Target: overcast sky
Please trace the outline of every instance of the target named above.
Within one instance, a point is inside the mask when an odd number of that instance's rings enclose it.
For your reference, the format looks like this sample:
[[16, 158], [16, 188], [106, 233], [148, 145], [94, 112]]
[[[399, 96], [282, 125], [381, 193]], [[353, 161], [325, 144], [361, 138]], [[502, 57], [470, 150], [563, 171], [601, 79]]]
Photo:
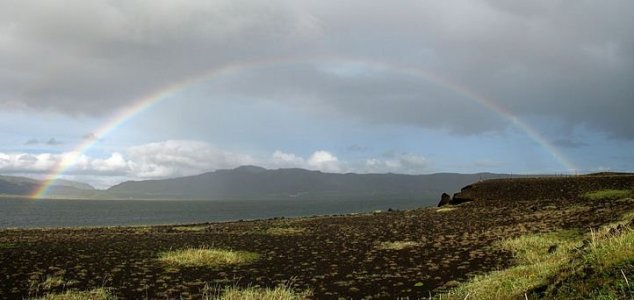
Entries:
[[[634, 171], [634, 2], [630, 0], [588, 1], [535, 0], [389, 1], [245, 1], [241, 0], [141, 1], [45, 1], [3, 0], [0, 9], [0, 174], [42, 177], [66, 156], [79, 155], [77, 163], [62, 176], [104, 187], [124, 180], [174, 177], [249, 164], [273, 168], [296, 167], [333, 172], [389, 172], [415, 174], [442, 172], [465, 172], [556, 173], [613, 170]], [[184, 82], [182, 87], [119, 125], [83, 153], [72, 152], [112, 118], [149, 95]]]

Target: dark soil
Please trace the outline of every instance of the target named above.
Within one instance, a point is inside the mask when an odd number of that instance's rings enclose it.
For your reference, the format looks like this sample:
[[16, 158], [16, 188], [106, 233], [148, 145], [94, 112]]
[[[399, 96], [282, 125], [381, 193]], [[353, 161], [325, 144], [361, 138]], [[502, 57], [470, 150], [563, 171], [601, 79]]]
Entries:
[[[99, 287], [111, 287], [117, 296], [127, 299], [152, 298], [200, 298], [204, 286], [219, 287], [226, 285], [271, 287], [291, 280], [294, 289], [312, 289], [316, 298], [388, 298], [407, 297], [415, 299], [437, 294], [456, 281], [463, 281], [473, 275], [506, 267], [512, 263], [511, 254], [497, 250], [491, 245], [496, 241], [526, 234], [564, 229], [587, 230], [618, 219], [623, 212], [634, 209], [634, 201], [590, 201], [578, 196], [586, 191], [608, 188], [634, 189], [634, 175], [588, 176], [557, 178], [494, 180], [477, 183], [468, 189], [469, 197], [475, 200], [455, 207], [452, 211], [438, 212], [433, 208], [356, 215], [266, 220], [191, 225], [195, 230], [178, 230], [185, 226], [175, 226], [0, 230], [0, 298], [19, 299], [67, 289], [86, 290]], [[257, 252], [263, 256], [254, 264], [214, 268], [168, 268], [157, 260], [158, 252], [187, 247], [212, 247]], [[282, 236], [266, 234], [267, 227], [305, 227], [303, 234]], [[388, 241], [416, 241], [417, 246], [400, 250], [378, 250], [378, 244]], [[47, 277], [63, 278], [63, 285], [45, 285]]]

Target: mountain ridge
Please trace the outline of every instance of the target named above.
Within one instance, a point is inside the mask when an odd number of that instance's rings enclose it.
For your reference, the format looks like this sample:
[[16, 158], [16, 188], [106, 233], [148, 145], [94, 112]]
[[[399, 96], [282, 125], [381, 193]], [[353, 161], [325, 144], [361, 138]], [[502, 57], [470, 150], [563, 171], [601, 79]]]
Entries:
[[[221, 169], [194, 175], [162, 179], [138, 180], [125, 181], [103, 190], [97, 189], [85, 183], [60, 179], [56, 181], [47, 194], [47, 198], [76, 199], [151, 200], [282, 200], [287, 199], [313, 201], [324, 200], [369, 200], [416, 199], [421, 201], [421, 206], [434, 206], [443, 192], [458, 192], [463, 186], [485, 179], [520, 177], [528, 177], [524, 175], [499, 174], [486, 172], [466, 174], [444, 172], [440, 173], [415, 175], [388, 173], [332, 173], [296, 168], [267, 169], [259, 166], [245, 165], [230, 169]], [[0, 176], [0, 196], [29, 196], [41, 184], [40, 180], [25, 177], [7, 176]]]
[[[29, 196], [43, 184], [42, 180], [35, 179], [21, 176], [14, 176], [0, 175], [0, 195], [21, 196]], [[58, 179], [49, 188], [49, 194], [56, 196], [78, 197], [82, 196], [84, 197], [93, 193], [98, 192], [92, 185], [82, 182], [63, 179]]]
[[190, 199], [213, 200], [257, 200], [294, 199], [316, 200], [325, 199], [400, 199], [411, 198], [420, 199], [430, 205], [434, 204], [442, 192], [458, 192], [462, 186], [484, 179], [513, 177], [518, 175], [487, 173], [464, 174], [454, 173], [439, 173], [423, 175], [416, 175], [385, 173], [360, 174], [356, 173], [328, 173], [320, 171], [295, 168], [266, 169], [258, 166], [241, 166], [233, 169], [223, 169], [190, 176], [162, 179], [123, 182], [105, 190], [108, 194], [121, 199]]

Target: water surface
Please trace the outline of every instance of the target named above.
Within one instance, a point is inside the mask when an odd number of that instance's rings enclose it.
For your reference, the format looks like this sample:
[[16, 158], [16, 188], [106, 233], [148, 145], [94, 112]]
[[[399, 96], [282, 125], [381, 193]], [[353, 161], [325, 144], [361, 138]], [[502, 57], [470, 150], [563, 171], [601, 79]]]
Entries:
[[100, 226], [174, 224], [195, 223], [249, 219], [339, 214], [391, 209], [408, 209], [425, 206], [428, 202], [410, 199], [402, 200], [330, 200], [308, 201], [304, 200], [244, 201], [197, 201], [177, 200], [171, 201], [123, 200], [35, 200], [9, 198], [0, 200], [0, 228], [15, 227], [20, 228], [49, 227]]

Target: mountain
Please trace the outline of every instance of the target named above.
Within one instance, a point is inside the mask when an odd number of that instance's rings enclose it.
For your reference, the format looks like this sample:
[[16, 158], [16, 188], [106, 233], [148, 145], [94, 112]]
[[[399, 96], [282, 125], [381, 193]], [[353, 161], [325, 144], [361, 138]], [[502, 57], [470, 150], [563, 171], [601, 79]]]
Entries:
[[[81, 198], [90, 198], [98, 192], [95, 188], [88, 184], [80, 182], [60, 179], [55, 181], [49, 189], [49, 196], [54, 197]], [[4, 176], [0, 175], [0, 195], [24, 196], [28, 196], [43, 183], [39, 180], [25, 177], [11, 176]]]
[[57, 186], [70, 187], [81, 190], [92, 191], [96, 190], [95, 189], [95, 188], [89, 184], [82, 182], [68, 180], [62, 179], [58, 179], [54, 182], [53, 186]]
[[108, 195], [121, 199], [190, 199], [213, 200], [262, 200], [285, 199], [310, 200], [333, 199], [351, 200], [360, 199], [418, 199], [431, 205], [436, 204], [442, 192], [456, 192], [466, 185], [484, 179], [511, 177], [510, 175], [486, 173], [469, 174], [442, 173], [427, 175], [377, 174], [348, 174], [326, 173], [295, 168], [271, 170], [253, 166], [243, 166], [233, 169], [216, 171], [192, 176], [160, 180], [130, 181], [113, 186], [106, 191]]

